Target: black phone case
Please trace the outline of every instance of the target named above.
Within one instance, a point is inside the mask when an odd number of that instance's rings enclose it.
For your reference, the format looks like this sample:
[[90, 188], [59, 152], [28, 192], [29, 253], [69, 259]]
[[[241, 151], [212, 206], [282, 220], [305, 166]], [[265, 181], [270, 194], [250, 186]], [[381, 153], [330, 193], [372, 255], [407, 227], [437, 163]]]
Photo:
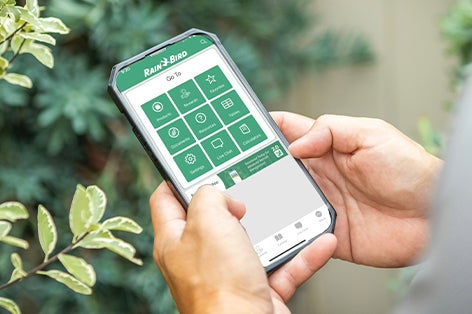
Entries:
[[[153, 148], [149, 145], [140, 129], [135, 123], [126, 108], [125, 102], [126, 102], [116, 86], [116, 78], [119, 72], [132, 64], [153, 54], [192, 35], [204, 35], [210, 37], [225, 58], [230, 67], [257, 105], [258, 109], [268, 122], [279, 138], [281, 143], [287, 148], [289, 144], [274, 121], [252, 89], [215, 34], [210, 33], [202, 30], [193, 28], [185, 32], [124, 61], [117, 64], [112, 68], [108, 85], [108, 91], [118, 108], [126, 117], [132, 127], [133, 131], [152, 161], [171, 188], [176, 196], [184, 206], [186, 208], [189, 202], [185, 197], [178, 184], [173, 184], [177, 181], [173, 173], [158, 159], [159, 153], [154, 151]], [[333, 207], [326, 198], [301, 161], [297, 159], [298, 164], [314, 187], [320, 194], [328, 208], [331, 218], [331, 224], [324, 233], [333, 233], [336, 221], [336, 212]], [[268, 274], [272, 272], [292, 258], [300, 251], [314, 241], [317, 237], [311, 239], [290, 254], [284, 258], [266, 267], [265, 270]]]

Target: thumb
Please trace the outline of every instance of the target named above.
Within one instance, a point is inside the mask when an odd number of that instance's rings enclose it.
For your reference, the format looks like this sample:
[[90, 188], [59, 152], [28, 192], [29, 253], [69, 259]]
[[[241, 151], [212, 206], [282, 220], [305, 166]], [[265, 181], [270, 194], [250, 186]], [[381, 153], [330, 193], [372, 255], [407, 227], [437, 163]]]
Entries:
[[292, 155], [297, 158], [313, 158], [320, 157], [327, 153], [331, 150], [333, 141], [332, 135], [330, 129], [327, 127], [318, 127], [316, 122], [311, 129], [304, 135], [295, 141], [289, 146], [289, 150]]

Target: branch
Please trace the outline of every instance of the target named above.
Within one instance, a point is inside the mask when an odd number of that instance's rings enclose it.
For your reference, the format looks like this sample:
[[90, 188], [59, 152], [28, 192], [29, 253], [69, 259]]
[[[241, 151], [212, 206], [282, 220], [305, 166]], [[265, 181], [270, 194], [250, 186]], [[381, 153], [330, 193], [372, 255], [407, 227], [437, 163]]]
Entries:
[[0, 45], [12, 39], [15, 34], [16, 34], [24, 28], [27, 24], [27, 22], [25, 22], [9, 36], [7, 38], [0, 42]]
[[61, 251], [46, 261], [31, 270], [24, 276], [4, 284], [0, 286], [0, 291], [5, 289], [30, 277], [34, 275], [39, 271], [43, 269], [53, 263], [57, 261], [60, 254], [65, 254], [73, 250], [76, 245], [86, 237], [89, 233], [87, 232], [78, 239], [77, 241], [73, 242]]

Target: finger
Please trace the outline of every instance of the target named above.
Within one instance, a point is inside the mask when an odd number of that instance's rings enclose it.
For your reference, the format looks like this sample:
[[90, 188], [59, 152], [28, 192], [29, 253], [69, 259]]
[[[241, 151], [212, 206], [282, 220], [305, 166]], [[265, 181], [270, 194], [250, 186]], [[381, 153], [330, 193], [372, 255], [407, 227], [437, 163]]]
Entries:
[[314, 120], [312, 119], [298, 114], [286, 112], [271, 112], [272, 117], [286, 138], [289, 143], [294, 141], [307, 133], [310, 129], [314, 122]]
[[335, 251], [337, 243], [336, 237], [332, 234], [324, 234], [304, 249], [290, 261], [273, 273], [269, 278], [269, 283], [272, 288], [283, 300], [285, 303], [289, 301], [297, 289], [319, 269], [326, 264]]
[[186, 214], [184, 209], [169, 187], [167, 183], [163, 181], [152, 195], [150, 199], [150, 204], [152, 224], [154, 233], [156, 238], [160, 238], [166, 236], [175, 237], [180, 236], [181, 231], [183, 228], [186, 218]]
[[318, 118], [308, 132], [290, 145], [290, 151], [295, 157], [304, 158], [321, 157], [332, 149], [338, 152], [346, 154], [354, 153], [358, 148], [363, 146], [366, 134], [371, 134], [374, 118], [367, 123], [365, 118], [356, 118], [344, 116], [330, 115], [323, 115]]
[[240, 220], [246, 214], [246, 209], [244, 204], [232, 198], [211, 185], [206, 185], [199, 188], [193, 197], [188, 209], [188, 215], [189, 219], [193, 219], [193, 216], [196, 215], [196, 208], [198, 208], [198, 215], [223, 215], [230, 214]]

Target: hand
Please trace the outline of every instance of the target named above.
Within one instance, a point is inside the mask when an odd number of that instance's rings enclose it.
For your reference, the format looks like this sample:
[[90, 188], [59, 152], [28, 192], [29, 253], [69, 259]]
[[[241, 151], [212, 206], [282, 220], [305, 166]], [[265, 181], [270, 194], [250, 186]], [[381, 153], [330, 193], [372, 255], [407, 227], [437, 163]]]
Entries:
[[274, 112], [273, 117], [291, 144], [289, 150], [296, 157], [301, 158], [320, 187], [336, 210], [338, 214], [335, 233], [339, 243], [334, 256], [355, 263], [381, 267], [398, 267], [408, 265], [415, 261], [427, 242], [429, 227], [428, 219], [430, 195], [442, 162], [428, 153], [419, 145], [385, 122], [377, 119], [360, 118], [326, 115], [316, 120], [290, 113]]
[[285, 304], [291, 297], [297, 288], [325, 264], [333, 253], [336, 246], [336, 238], [331, 234], [322, 236], [302, 251], [298, 255], [267, 278], [264, 270], [245, 231], [239, 221], [245, 213], [245, 206], [210, 186], [201, 187], [194, 196], [186, 213], [167, 185], [163, 182], [153, 194], [150, 201], [152, 222], [155, 235], [154, 258], [168, 284], [179, 311], [183, 313], [231, 312], [248, 313], [290, 312]]

